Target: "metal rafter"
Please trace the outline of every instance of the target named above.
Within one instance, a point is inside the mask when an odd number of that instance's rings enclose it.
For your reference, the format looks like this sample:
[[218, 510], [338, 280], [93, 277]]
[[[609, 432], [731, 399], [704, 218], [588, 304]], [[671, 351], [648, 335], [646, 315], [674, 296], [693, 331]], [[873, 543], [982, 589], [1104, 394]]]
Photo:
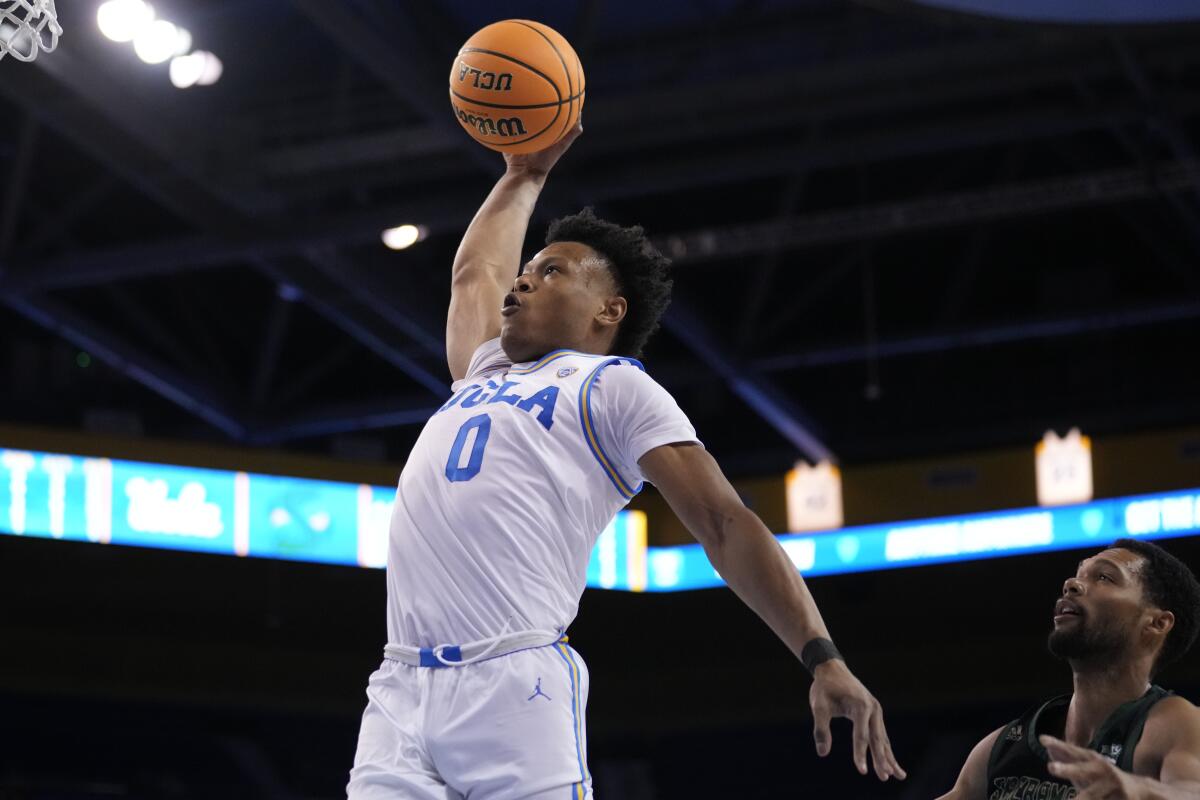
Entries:
[[[1173, 112], [1166, 109], [1152, 80], [1142, 61], [1125, 42], [1118, 40], [1116, 46], [1118, 56], [1126, 76], [1150, 111], [1149, 125], [1161, 135], [1175, 159], [1193, 163], [1197, 161], [1197, 155], [1190, 139]], [[1200, 216], [1194, 203], [1188, 203], [1178, 196], [1171, 196], [1169, 201], [1184, 222], [1193, 240], [1200, 246]], [[1200, 173], [1196, 173], [1193, 177], [1191, 196], [1195, 199], [1200, 199]]]
[[397, 343], [398, 336], [394, 329], [380, 321], [373, 313], [357, 305], [348, 295], [344, 286], [310, 265], [303, 264], [285, 268], [274, 262], [260, 261], [255, 265], [264, 273], [280, 284], [290, 284], [300, 288], [306, 303], [327, 320], [352, 336], [374, 353], [406, 374], [437, 397], [443, 397], [449, 385], [448, 380], [438, 376]]
[[[1138, 169], [1105, 170], [1059, 178], [1015, 183], [974, 191], [937, 194], [896, 203], [869, 205], [799, 216], [751, 225], [717, 227], [656, 237], [657, 244], [680, 265], [744, 256], [780, 247], [795, 248], [891, 236], [910, 232], [1187, 191], [1200, 173], [1200, 165], [1180, 162], [1160, 165], [1152, 174]], [[191, 236], [163, 243], [98, 250], [50, 260], [20, 262], [1, 285], [13, 290], [27, 291], [87, 285], [121, 276], [148, 275], [218, 267], [245, 261], [271, 260], [335, 245], [377, 239], [381, 217], [411, 218], [414, 207], [405, 205], [403, 212], [393, 209], [356, 214], [315, 224], [292, 234], [276, 233], [255, 237]], [[430, 198], [429, 217], [437, 231], [463, 225], [475, 207], [467, 198]]]
[[320, 270], [325, 276], [341, 285], [347, 293], [411, 339], [428, 353], [440, 360], [445, 357], [445, 345], [441, 335], [433, 333], [437, 328], [437, 323], [429, 317], [427, 311], [417, 307], [409, 298], [402, 297], [378, 280], [369, 270], [363, 269], [332, 247], [315, 247], [304, 251], [305, 258]]
[[[60, 58], [37, 60], [34, 69], [25, 70], [19, 79], [0, 79], [0, 94], [70, 141], [79, 149], [188, 223], [212, 229], [231, 230], [241, 218], [237, 212], [231, 211], [225, 199], [213, 195], [202, 179], [169, 156], [168, 133], [171, 124], [165, 119], [149, 119], [144, 110], [135, 107], [115, 89], [119, 82], [103, 80], [99, 71], [67, 49], [54, 54]], [[59, 94], [64, 85], [82, 102], [47, 102]]]
[[1088, 174], [1018, 183], [981, 190], [941, 194], [902, 202], [868, 206], [715, 230], [707, 229], [659, 239], [664, 251], [687, 262], [733, 259], [761, 251], [765, 247], [799, 248], [816, 245], [876, 238], [979, 221], [1030, 215], [1189, 190], [1200, 173], [1200, 163], [1178, 163], [1164, 165], [1151, 174], [1139, 169], [1106, 170]]
[[280, 424], [259, 429], [252, 438], [254, 444], [276, 444], [297, 439], [348, 433], [375, 429], [422, 424], [437, 410], [437, 406], [426, 404], [421, 398], [407, 396], [369, 403], [335, 406], [307, 411]]
[[[488, 174], [498, 175], [501, 167], [499, 160], [468, 140], [451, 114], [441, 79], [450, 73], [434, 68], [425, 43], [413, 24], [386, 24], [386, 34], [347, 4], [331, 4], [322, 0], [292, 0], [293, 5], [337, 44], [352, 59], [356, 61], [415, 111], [433, 128], [450, 141], [461, 142], [460, 149], [481, 170]], [[385, 19], [396, 22], [391, 15], [385, 15]]]
[[[28, 81], [0, 81], [0, 90], [85, 151], [191, 223], [236, 240], [252, 227], [248, 214], [263, 206], [251, 195], [226, 187], [203, 171], [192, 167], [182, 153], [183, 137], [173, 130], [169, 120], [155, 120], [155, 125], [103, 80], [101, 71], [83, 63], [78, 57], [62, 53], [63, 58], [43, 59], [48, 64]], [[373, 329], [373, 323], [355, 319], [368, 313], [327, 299], [327, 286], [316, 287], [268, 265], [260, 256], [257, 262], [281, 281], [298, 285], [322, 313], [413, 377], [415, 381], [441, 396], [446, 383], [391, 344], [394, 334]], [[39, 301], [30, 294], [40, 287], [24, 273], [0, 283], [0, 292], [19, 307], [35, 307]], [[140, 381], [173, 401], [192, 392], [177, 388], [173, 374], [164, 371], [156, 379]], [[85, 104], [45, 103], [44, 98], [57, 90], [56, 82], [84, 99], [93, 110], [84, 109]], [[110, 335], [92, 326], [89, 338], [102, 343]], [[97, 354], [120, 353], [120, 347], [97, 347]], [[180, 404], [200, 414], [204, 405]], [[210, 422], [219, 417], [201, 413]], [[238, 426], [238, 437], [245, 432]], [[221, 429], [232, 430], [227, 423]]]
[[205, 387], [77, 314], [70, 309], [50, 299], [10, 296], [1, 299], [9, 308], [49, 331], [102, 359], [111, 366], [187, 411], [198, 416], [235, 439], [244, 439], [247, 433], [247, 426], [224, 402]]
[[0, 261], [7, 257], [12, 247], [22, 213], [22, 201], [26, 192], [33, 164], [39, 129], [39, 122], [26, 111], [21, 123], [14, 165], [8, 179], [0, 212]]
[[[1020, 41], [963, 44], [829, 64], [803, 74], [777, 70], [715, 81], [600, 95], [588, 99], [588, 135], [581, 146], [591, 157], [612, 156], [635, 150], [779, 130], [791, 131], [817, 123], [827, 124], [899, 111], [931, 110], [958, 102], [977, 102], [984, 97], [996, 97], [998, 105], [1007, 102], [1013, 93], [1078, 81], [1112, 78], [1115, 66], [1102, 46], [1076, 42], [1056, 48], [1039, 48]], [[391, 163], [460, 151], [469, 141], [458, 131], [454, 137], [439, 135], [440, 128], [406, 127], [301, 144], [266, 155], [262, 163], [269, 175], [284, 175], [374, 163]], [[444, 125], [447, 112], [440, 96], [427, 111], [433, 121]], [[1159, 57], [1198, 58], [1182, 45], [1167, 46]], [[816, 149], [817, 164], [842, 152], [833, 147], [825, 157]], [[1039, 130], [1036, 119], [1020, 119], [1033, 132]], [[1002, 114], [987, 122], [1004, 130]], [[703, 109], [723, 109], [721, 114], [703, 113]]]
[[881, 359], [991, 346], [1041, 339], [1049, 339], [1188, 321], [1200, 318], [1200, 301], [1120, 309], [1098, 312], [1031, 319], [1011, 324], [952, 329], [878, 341], [874, 347], [858, 342], [758, 358], [750, 363], [753, 369], [763, 373], [769, 373], [865, 361], [872, 354]]
[[705, 365], [723, 378], [733, 392], [799, 451], [814, 462], [835, 460], [833, 453], [821, 440], [815, 424], [802, 409], [769, 381], [745, 366], [718, 343], [698, 317], [682, 299], [675, 297], [663, 320], [663, 325], [678, 339], [701, 358]]

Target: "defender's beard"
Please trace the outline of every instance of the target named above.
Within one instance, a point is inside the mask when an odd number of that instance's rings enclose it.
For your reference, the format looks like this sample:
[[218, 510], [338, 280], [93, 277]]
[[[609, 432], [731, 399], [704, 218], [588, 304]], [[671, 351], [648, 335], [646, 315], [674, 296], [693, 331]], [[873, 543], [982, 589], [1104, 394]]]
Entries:
[[1126, 648], [1126, 643], [1120, 632], [1113, 628], [1088, 625], [1086, 619], [1079, 619], [1075, 624], [1062, 628], [1056, 628], [1050, 632], [1047, 642], [1048, 650], [1055, 656], [1064, 660], [1093, 661], [1118, 656]]

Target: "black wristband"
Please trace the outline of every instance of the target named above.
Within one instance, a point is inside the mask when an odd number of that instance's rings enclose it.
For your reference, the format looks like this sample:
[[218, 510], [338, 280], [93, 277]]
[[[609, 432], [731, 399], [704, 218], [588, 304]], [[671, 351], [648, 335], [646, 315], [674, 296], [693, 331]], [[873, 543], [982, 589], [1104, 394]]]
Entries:
[[801, 661], [804, 667], [812, 674], [819, 665], [833, 659], [845, 660], [832, 641], [826, 638], [815, 638], [806, 643], [801, 652]]

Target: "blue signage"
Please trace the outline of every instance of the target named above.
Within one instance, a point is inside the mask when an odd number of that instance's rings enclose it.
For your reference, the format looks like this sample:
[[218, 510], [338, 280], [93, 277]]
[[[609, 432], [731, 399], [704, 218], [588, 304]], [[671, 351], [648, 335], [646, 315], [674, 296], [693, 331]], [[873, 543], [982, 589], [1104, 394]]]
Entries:
[[[388, 532], [395, 489], [369, 485], [29, 451], [0, 449], [0, 534], [380, 568], [386, 565]], [[588, 586], [637, 591], [645, 586], [646, 523], [642, 512], [621, 512], [600, 536], [588, 567]]]
[[[1200, 489], [1159, 494], [1101, 500], [1079, 505], [1025, 509], [847, 528], [814, 534], [786, 534], [779, 537], [780, 544], [802, 575], [813, 576], [858, 572], [1076, 548], [1100, 547], [1124, 536], [1149, 539], [1200, 534]], [[676, 591], [724, 585], [698, 544], [649, 549], [647, 591]]]
[[[38, 452], [0, 449], [0, 534], [380, 568], [385, 565], [394, 488], [280, 476]], [[814, 534], [783, 534], [778, 540], [797, 569], [806, 576], [858, 572], [1103, 545], [1121, 537], [1158, 538], [1200, 534], [1200, 489], [1103, 500], [1078, 505], [1014, 510], [848, 528]], [[676, 591], [723, 586], [699, 544], [647, 548], [647, 524], [643, 512], [623, 510], [599, 537], [587, 569], [588, 587], [633, 591]]]

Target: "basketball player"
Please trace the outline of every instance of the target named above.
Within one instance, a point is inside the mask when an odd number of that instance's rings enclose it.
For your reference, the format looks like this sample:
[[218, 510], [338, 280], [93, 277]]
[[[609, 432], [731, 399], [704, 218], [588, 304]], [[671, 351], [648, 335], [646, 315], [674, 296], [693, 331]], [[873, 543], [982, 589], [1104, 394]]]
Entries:
[[954, 788], [940, 800], [1171, 800], [1200, 797], [1200, 710], [1183, 698], [1150, 683], [1157, 670], [1186, 652], [1196, 639], [1200, 617], [1200, 584], [1185, 564], [1155, 544], [1123, 538], [1108, 549], [1080, 562], [1075, 576], [1067, 580], [1055, 608], [1048, 645], [1051, 652], [1069, 663], [1073, 676], [1073, 693], [1052, 699], [985, 737], [970, 753]]
[[548, 173], [583, 129], [578, 126], [557, 145], [535, 154], [506, 156], [506, 169], [466, 231], [453, 264], [447, 340], [453, 394], [426, 424], [402, 472], [391, 524], [388, 560], [388, 641], [382, 666], [372, 675], [348, 792], [352, 799], [581, 800], [592, 797], [584, 718], [589, 672], [563, 633], [577, 612], [591, 550], [600, 532], [647, 480], [657, 486], [730, 586], [770, 627], [812, 673], [811, 700], [818, 754], [830, 752], [830, 717], [848, 717], [853, 723], [853, 759], [860, 774], [868, 772], [868, 752], [879, 780], [905, 777], [891, 751], [879, 704], [841, 660], [806, 585], [763, 522], [743, 505], [675, 402], [635, 361], [669, 301], [668, 261], [651, 246], [639, 228], [621, 228], [585, 212], [550, 225], [546, 247], [520, 266], [527, 225]]

